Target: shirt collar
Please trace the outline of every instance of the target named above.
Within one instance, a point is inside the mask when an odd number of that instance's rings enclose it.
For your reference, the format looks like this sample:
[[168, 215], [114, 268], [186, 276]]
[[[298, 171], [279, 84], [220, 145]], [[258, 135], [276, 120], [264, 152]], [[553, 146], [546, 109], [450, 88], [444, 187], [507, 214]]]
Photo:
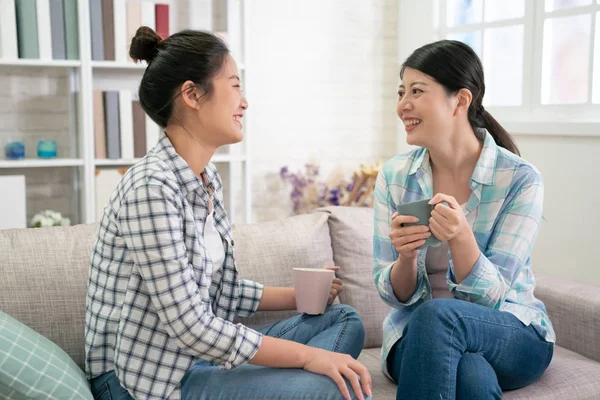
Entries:
[[486, 130], [484, 130], [485, 136], [483, 147], [470, 181], [485, 185], [494, 185], [494, 180], [498, 151], [498, 147], [490, 133]]
[[[485, 185], [494, 185], [494, 180], [495, 168], [497, 159], [498, 147], [490, 133], [487, 130], [483, 129], [485, 134], [483, 147], [476, 165], [470, 181]], [[409, 175], [414, 175], [419, 169], [427, 173], [430, 169], [430, 156], [428, 150], [425, 149], [417, 155], [410, 168]]]
[[180, 186], [188, 193], [193, 191], [200, 187], [204, 186], [209, 194], [214, 193], [215, 189], [213, 182], [215, 181], [216, 171], [213, 165], [210, 162], [201, 173], [202, 179], [199, 179], [187, 163], [176, 151], [167, 135], [163, 134], [154, 150], [160, 159], [167, 163], [167, 164], [173, 172]]

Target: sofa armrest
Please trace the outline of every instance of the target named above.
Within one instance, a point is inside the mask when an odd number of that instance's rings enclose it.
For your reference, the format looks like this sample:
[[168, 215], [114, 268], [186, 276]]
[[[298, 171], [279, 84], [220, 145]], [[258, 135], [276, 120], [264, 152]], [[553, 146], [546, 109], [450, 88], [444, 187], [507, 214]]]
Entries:
[[578, 353], [593, 360], [600, 362], [600, 285], [593, 285], [546, 274], [536, 273], [536, 284], [535, 294], [537, 298], [544, 302], [557, 335], [557, 345]]

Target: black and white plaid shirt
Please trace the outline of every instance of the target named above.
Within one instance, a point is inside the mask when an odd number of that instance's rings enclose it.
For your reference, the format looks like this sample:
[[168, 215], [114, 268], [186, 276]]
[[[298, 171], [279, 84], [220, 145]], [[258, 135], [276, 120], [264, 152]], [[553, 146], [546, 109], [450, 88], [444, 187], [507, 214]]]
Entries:
[[[222, 183], [215, 167], [209, 163], [200, 180], [174, 149], [168, 137], [164, 135], [152, 151], [126, 173], [112, 195], [103, 215], [91, 259], [86, 309], [86, 372], [89, 379], [114, 369], [123, 386], [138, 399], [180, 398], [180, 381], [189, 368], [199, 359], [214, 363], [228, 369], [244, 364], [256, 354], [262, 339], [262, 334], [240, 324], [231, 323], [235, 317], [247, 317], [256, 312], [264, 289], [261, 284], [240, 278], [236, 269], [231, 227], [223, 207]], [[203, 243], [204, 225], [210, 208], [214, 208], [215, 226], [224, 240], [225, 258], [222, 268], [214, 266]]]

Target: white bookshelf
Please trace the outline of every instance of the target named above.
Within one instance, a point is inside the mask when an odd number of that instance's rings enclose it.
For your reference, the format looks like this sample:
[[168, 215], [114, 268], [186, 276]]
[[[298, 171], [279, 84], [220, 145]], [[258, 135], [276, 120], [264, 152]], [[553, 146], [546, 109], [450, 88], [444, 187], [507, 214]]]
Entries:
[[91, 61], [92, 68], [97, 69], [111, 69], [118, 70], [122, 69], [129, 70], [139, 70], [143, 71], [146, 67], [146, 62], [138, 63], [127, 63], [111, 61]]
[[0, 160], [0, 169], [30, 168], [40, 168], [73, 167], [80, 167], [84, 165], [84, 160], [82, 159], [59, 158], [51, 159], [38, 159], [40, 158], [33, 159], [29, 159], [25, 159], [15, 160]]
[[[13, 174], [32, 169], [72, 168], [73, 192], [77, 198], [71, 200], [72, 215], [68, 215], [74, 223], [92, 223], [96, 221], [96, 207], [95, 178], [97, 169], [115, 168], [128, 168], [140, 159], [95, 159], [94, 132], [93, 91], [129, 88], [136, 94], [146, 63], [139, 64], [110, 61], [91, 61], [89, 0], [76, 0], [78, 8], [79, 60], [0, 59], [0, 76], [4, 71], [30, 69], [34, 74], [37, 68], [42, 71], [55, 70], [67, 78], [69, 92], [74, 94], [70, 110], [69, 141], [71, 147], [68, 152], [59, 150], [59, 158], [51, 159], [31, 158], [30, 151], [23, 160], [5, 160], [3, 146], [0, 155], [0, 173]], [[160, 4], [170, 4], [170, 34], [186, 28], [219, 31], [227, 31], [228, 39], [233, 55], [236, 59], [245, 86], [243, 62], [244, 46], [244, 0], [142, 0]], [[251, 222], [251, 189], [249, 157], [248, 153], [250, 133], [244, 123], [244, 142], [220, 149], [212, 159], [223, 178], [226, 208], [232, 223]], [[139, 0], [115, 0], [115, 4], [122, 4]], [[0, 139], [12, 134], [0, 131]]]
[[15, 67], [37, 67], [60, 68], [68, 68], [81, 67], [82, 64], [81, 61], [73, 60], [48, 60], [26, 59], [4, 59], [0, 58], [0, 66]]

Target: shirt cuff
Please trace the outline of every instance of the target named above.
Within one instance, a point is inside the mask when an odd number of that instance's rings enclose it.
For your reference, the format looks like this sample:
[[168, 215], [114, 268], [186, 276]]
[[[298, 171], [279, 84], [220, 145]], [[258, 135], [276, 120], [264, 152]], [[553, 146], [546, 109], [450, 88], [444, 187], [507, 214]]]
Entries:
[[229, 359], [222, 367], [222, 369], [232, 369], [247, 363], [255, 356], [259, 349], [264, 335], [256, 331], [241, 324], [238, 324], [238, 333], [235, 340], [234, 348]]
[[489, 261], [481, 252], [470, 273], [460, 284], [456, 283], [456, 279], [454, 271], [454, 267], [452, 262], [450, 263], [448, 284], [451, 292], [456, 294], [456, 292], [468, 295], [472, 294], [476, 294], [478, 283], [485, 277], [487, 270]]
[[240, 279], [240, 288], [238, 304], [236, 312], [236, 316], [245, 318], [253, 315], [257, 310], [263, 295], [264, 285], [260, 283], [245, 279]]
[[417, 270], [417, 281], [415, 291], [412, 295], [406, 302], [402, 302], [398, 299], [394, 293], [392, 284], [391, 283], [391, 271], [395, 263], [396, 262], [392, 263], [382, 271], [382, 282], [384, 286], [385, 299], [388, 303], [390, 305], [397, 308], [406, 307], [412, 305], [418, 301], [423, 295], [424, 288], [423, 279], [423, 273], [419, 267]]

